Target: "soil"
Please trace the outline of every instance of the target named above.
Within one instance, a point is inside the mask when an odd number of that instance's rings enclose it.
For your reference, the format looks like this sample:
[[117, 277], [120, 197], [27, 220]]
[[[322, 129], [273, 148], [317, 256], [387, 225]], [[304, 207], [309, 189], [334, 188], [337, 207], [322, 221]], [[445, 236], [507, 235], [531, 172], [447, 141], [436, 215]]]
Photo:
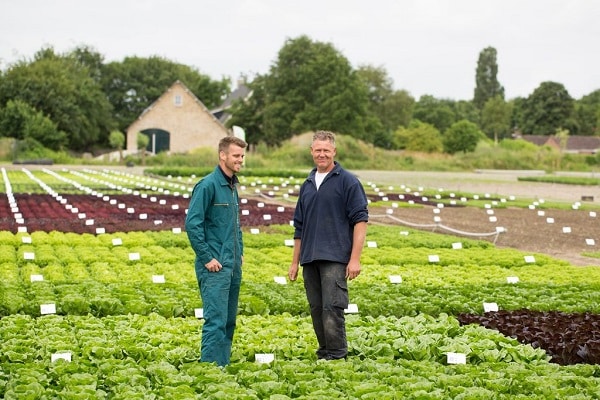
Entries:
[[[412, 190], [437, 189], [446, 200], [455, 190], [458, 206], [446, 206], [434, 214], [437, 205], [436, 198], [426, 202], [419, 201], [421, 196], [412, 197], [415, 201], [421, 203], [424, 207], [393, 207], [391, 216], [387, 214], [389, 207], [370, 207], [371, 222], [404, 225], [416, 224], [427, 225], [436, 224], [433, 217], [440, 217], [437, 226], [415, 227], [440, 233], [492, 241], [499, 247], [513, 248], [526, 252], [547, 254], [579, 266], [600, 265], [600, 258], [589, 257], [582, 253], [600, 253], [600, 205], [594, 203], [594, 199], [600, 199], [600, 187], [526, 182], [519, 181], [518, 177], [540, 173], [533, 171], [496, 171], [468, 173], [453, 173], [369, 171], [360, 171], [356, 173], [363, 182], [376, 182], [391, 201], [401, 194], [408, 198], [406, 187]], [[489, 201], [490, 209], [463, 206], [476, 195]], [[510, 195], [519, 200], [529, 200], [532, 208], [510, 207]], [[565, 209], [547, 209], [545, 202], [565, 202]], [[505, 231], [497, 236], [478, 236], [473, 234], [496, 232], [499, 226]], [[458, 193], [468, 198], [466, 203], [461, 202]], [[495, 200], [499, 206], [492, 205]]]

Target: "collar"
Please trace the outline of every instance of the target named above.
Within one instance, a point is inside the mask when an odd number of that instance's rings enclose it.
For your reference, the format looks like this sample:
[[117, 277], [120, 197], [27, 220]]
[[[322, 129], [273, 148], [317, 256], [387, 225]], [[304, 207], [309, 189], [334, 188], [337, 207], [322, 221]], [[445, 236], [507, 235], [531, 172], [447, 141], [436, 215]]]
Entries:
[[223, 176], [226, 180], [229, 185], [233, 187], [235, 185], [239, 183], [239, 179], [238, 178], [235, 174], [230, 177], [223, 171], [220, 165], [218, 167], [221, 172]]

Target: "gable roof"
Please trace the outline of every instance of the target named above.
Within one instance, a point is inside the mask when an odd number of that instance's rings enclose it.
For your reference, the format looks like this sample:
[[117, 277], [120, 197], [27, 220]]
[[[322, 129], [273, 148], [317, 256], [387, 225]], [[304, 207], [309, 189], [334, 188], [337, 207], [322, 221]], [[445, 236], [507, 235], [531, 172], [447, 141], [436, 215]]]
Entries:
[[243, 100], [248, 98], [252, 96], [252, 90], [246, 85], [244, 80], [239, 80], [238, 85], [235, 90], [228, 95], [220, 106], [212, 110], [211, 111], [214, 116], [223, 124], [232, 116], [227, 111], [232, 105], [234, 101], [239, 100]]

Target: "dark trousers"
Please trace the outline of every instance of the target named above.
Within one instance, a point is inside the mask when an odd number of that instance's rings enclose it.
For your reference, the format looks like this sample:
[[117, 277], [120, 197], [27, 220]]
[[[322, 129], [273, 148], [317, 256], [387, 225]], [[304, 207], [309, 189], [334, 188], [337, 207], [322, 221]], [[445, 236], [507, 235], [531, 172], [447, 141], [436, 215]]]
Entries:
[[196, 272], [199, 283], [203, 307], [204, 323], [202, 327], [201, 352], [201, 362], [215, 362], [221, 366], [229, 364], [233, 337], [235, 331], [242, 272], [240, 266], [235, 268], [225, 267], [219, 272], [210, 272], [204, 267], [197, 267]]
[[303, 266], [303, 279], [310, 308], [313, 326], [318, 341], [319, 347], [316, 353], [318, 358], [331, 359], [337, 359], [347, 357], [347, 344], [344, 309], [348, 307], [349, 298], [346, 277], [346, 264], [323, 261], [318, 261]]

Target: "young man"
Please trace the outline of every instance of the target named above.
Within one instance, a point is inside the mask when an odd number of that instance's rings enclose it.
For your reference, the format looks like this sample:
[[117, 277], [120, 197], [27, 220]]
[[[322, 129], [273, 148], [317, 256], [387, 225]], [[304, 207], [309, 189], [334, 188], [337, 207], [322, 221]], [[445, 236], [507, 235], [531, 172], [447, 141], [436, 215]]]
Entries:
[[219, 156], [219, 164], [214, 170], [195, 185], [190, 202], [185, 222], [185, 228], [192, 247], [196, 255], [195, 270], [202, 300], [204, 321], [202, 332], [200, 362], [214, 362], [221, 366], [229, 364], [233, 337], [235, 328], [241, 282], [243, 257], [243, 245], [239, 214], [239, 205], [237, 189], [238, 180], [235, 174], [240, 171], [245, 155], [246, 141], [232, 136], [227, 136], [220, 141], [218, 150]]
[[297, 280], [299, 264], [303, 267], [303, 278], [313, 324], [319, 347], [316, 353], [318, 358], [327, 360], [347, 358], [347, 346], [344, 311], [349, 302], [347, 280], [356, 278], [360, 272], [360, 259], [366, 235], [368, 215], [366, 194], [359, 180], [334, 160], [336, 155], [335, 136], [332, 132], [318, 130], [313, 137], [311, 152], [315, 166], [301, 187], [294, 215], [294, 245], [293, 258], [288, 273], [289, 280]]

